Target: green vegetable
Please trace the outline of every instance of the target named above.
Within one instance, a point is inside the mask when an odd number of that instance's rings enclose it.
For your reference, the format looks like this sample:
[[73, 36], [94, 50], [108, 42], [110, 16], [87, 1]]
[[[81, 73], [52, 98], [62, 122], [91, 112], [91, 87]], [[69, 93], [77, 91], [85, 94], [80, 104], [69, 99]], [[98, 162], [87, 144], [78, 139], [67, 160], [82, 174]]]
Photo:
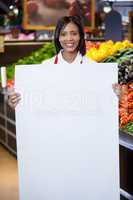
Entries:
[[132, 79], [133, 81], [133, 48], [126, 48], [118, 51], [113, 55], [108, 57], [101, 61], [102, 62], [106, 63], [111, 62], [117, 62], [118, 64], [118, 80], [120, 84], [124, 84], [130, 82]]
[[122, 130], [129, 133], [129, 134], [133, 134], [133, 122], [129, 122]]
[[41, 48], [31, 53], [32, 54], [28, 56], [20, 59], [16, 62], [12, 64], [7, 67], [7, 79], [14, 79], [14, 73], [15, 65], [32, 64], [40, 64], [42, 61], [50, 58], [54, 55], [55, 55], [55, 48], [53, 43], [45, 43], [45, 45]]
[[111, 62], [116, 62], [116, 60], [115, 56], [110, 56], [101, 61], [106, 63]]

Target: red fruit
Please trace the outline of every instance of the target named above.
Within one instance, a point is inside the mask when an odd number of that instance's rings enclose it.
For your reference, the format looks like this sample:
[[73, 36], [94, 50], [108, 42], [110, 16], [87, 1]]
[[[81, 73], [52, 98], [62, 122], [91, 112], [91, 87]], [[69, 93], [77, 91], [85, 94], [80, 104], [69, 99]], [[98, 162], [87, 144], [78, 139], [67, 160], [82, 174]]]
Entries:
[[7, 83], [7, 87], [9, 88], [13, 88], [14, 86], [14, 80], [8, 80]]
[[33, 0], [29, 0], [27, 3], [27, 10], [29, 14], [29, 15], [34, 14], [38, 12], [38, 6], [37, 2]]
[[96, 43], [95, 46], [97, 49], [99, 48], [100, 44], [98, 43]]
[[131, 83], [130, 85], [129, 83], [129, 88], [132, 89], [133, 89], [133, 83]]

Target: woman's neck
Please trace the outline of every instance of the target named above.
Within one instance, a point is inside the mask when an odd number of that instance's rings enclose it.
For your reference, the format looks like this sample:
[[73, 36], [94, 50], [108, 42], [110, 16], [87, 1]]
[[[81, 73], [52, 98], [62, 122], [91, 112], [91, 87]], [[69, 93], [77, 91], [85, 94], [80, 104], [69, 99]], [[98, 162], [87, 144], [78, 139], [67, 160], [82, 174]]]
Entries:
[[64, 59], [65, 60], [69, 63], [72, 63], [75, 59], [77, 55], [78, 52], [77, 51], [73, 52], [68, 52], [62, 51], [62, 55]]

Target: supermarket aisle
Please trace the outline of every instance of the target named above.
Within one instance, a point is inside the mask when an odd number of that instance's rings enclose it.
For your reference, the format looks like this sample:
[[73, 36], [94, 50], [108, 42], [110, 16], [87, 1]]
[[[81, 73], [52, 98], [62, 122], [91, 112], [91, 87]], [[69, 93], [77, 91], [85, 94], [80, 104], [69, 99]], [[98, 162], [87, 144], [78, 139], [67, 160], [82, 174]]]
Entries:
[[0, 145], [0, 200], [17, 200], [19, 199], [18, 194], [18, 177], [17, 166], [17, 162], [16, 158], [11, 155], [8, 151], [3, 148], [4, 147]]

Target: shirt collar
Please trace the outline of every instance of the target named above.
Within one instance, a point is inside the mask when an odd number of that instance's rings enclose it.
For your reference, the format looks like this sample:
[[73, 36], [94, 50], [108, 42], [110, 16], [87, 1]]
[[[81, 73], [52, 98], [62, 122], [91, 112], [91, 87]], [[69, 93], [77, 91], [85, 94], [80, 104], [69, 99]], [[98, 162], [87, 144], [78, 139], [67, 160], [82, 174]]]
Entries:
[[62, 55], [62, 50], [61, 50], [58, 55], [58, 63], [62, 63], [73, 64], [81, 63], [82, 59], [82, 56], [79, 51], [77, 54], [77, 55], [72, 63], [69, 63], [65, 60], [64, 59]]

